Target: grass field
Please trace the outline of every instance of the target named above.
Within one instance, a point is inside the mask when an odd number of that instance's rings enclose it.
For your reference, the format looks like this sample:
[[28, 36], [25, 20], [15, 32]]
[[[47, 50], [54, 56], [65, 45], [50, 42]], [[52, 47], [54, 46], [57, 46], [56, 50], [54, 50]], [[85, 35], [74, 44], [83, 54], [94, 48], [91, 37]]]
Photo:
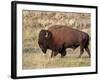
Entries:
[[31, 53], [31, 50], [30, 53], [24, 53], [23, 56], [23, 69], [29, 69], [44, 68], [50, 68], [65, 67], [80, 67], [78, 66], [82, 67], [86, 66], [90, 66], [90, 62], [91, 64], [90, 59], [91, 58], [89, 58], [87, 53], [85, 51], [81, 58], [78, 58], [79, 54], [79, 48], [78, 48], [74, 51], [70, 49], [67, 50], [68, 54], [63, 58], [62, 59], [60, 54], [59, 54], [55, 57], [51, 58], [50, 56], [51, 54], [49, 50], [47, 54], [43, 54], [42, 52], [40, 53]]
[[[63, 58], [60, 57], [60, 54], [59, 54], [55, 57], [51, 58], [50, 55], [51, 55], [51, 51], [49, 49], [46, 55], [45, 56], [39, 47], [38, 44], [38, 35], [40, 30], [42, 29], [46, 29], [50, 26], [53, 25], [57, 25], [55, 24], [60, 25], [58, 24], [63, 25], [67, 25], [71, 27], [72, 28], [79, 29], [77, 30], [83, 31], [89, 34], [89, 36], [91, 35], [90, 26], [91, 26], [90, 23], [90, 16], [92, 16], [88, 13], [70, 13], [54, 12], [49, 12], [35, 11], [31, 11], [23, 10], [22, 14], [23, 16], [23, 46], [22, 63], [22, 68], [24, 69], [28, 69], [45, 68], [49, 68], [66, 67], [79, 67], [90, 66], [91, 62], [91, 58], [89, 58], [87, 53], [85, 51], [84, 54], [83, 53], [82, 58], [77, 58], [79, 55], [80, 51], [79, 50], [79, 46], [74, 52], [72, 49], [68, 49], [66, 50], [68, 54]], [[90, 45], [89, 46], [90, 48]]]

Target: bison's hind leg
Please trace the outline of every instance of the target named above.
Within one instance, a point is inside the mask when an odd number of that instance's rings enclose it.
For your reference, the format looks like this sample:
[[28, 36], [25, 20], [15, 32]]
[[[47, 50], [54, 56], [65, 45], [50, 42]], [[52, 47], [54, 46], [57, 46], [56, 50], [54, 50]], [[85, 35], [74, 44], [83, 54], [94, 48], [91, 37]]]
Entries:
[[80, 58], [81, 57], [84, 51], [84, 45], [82, 43], [80, 46], [80, 55], [77, 57]]
[[80, 58], [81, 57], [84, 51], [84, 49], [80, 49], [80, 55], [77, 57]]
[[85, 49], [87, 52], [89, 56], [90, 59], [91, 56], [90, 51], [88, 47], [89, 46], [85, 47]]

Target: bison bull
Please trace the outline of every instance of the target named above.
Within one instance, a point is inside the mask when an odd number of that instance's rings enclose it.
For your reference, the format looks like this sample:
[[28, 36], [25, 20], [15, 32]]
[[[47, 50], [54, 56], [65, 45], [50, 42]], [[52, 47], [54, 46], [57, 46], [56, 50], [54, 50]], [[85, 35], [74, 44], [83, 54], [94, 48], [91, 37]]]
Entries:
[[79, 45], [80, 47], [80, 55], [77, 57], [81, 57], [84, 51], [84, 49], [86, 50], [90, 58], [91, 54], [90, 56], [90, 51], [88, 47], [89, 43], [89, 35], [87, 33], [74, 29], [68, 27], [63, 25], [56, 25], [49, 27], [48, 30], [41, 30], [39, 34], [39, 36], [38, 43], [40, 48], [42, 49], [43, 53], [46, 53], [47, 49], [53, 50], [52, 51], [51, 57], [55, 56], [59, 53], [60, 53], [62, 58], [63, 57], [66, 55], [66, 48], [72, 48], [74, 49], [78, 47]]

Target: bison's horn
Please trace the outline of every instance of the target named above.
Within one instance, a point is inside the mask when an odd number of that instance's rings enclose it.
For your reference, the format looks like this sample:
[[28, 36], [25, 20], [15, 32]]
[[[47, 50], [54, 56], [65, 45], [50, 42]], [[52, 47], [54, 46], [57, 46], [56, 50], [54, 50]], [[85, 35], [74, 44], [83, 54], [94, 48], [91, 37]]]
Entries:
[[47, 38], [48, 37], [48, 33], [47, 31], [45, 37]]

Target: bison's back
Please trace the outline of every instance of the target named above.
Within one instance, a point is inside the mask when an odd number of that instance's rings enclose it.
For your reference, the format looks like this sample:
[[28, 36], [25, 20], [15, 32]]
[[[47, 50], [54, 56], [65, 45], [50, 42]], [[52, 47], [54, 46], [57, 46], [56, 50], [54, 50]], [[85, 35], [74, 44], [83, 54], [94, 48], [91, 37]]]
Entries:
[[[65, 43], [66, 44], [70, 44], [70, 46], [74, 44], [78, 45], [76, 44], [80, 43], [81, 39], [85, 36], [83, 35], [87, 35], [87, 34], [81, 31], [74, 29], [71, 28], [63, 25], [55, 25], [53, 26], [49, 28], [48, 27], [49, 32], [50, 30], [53, 36], [53, 39], [55, 44], [61, 45]], [[59, 43], [58, 44], [58, 42], [59, 42]]]
[[57, 26], [53, 26], [48, 29], [48, 30], [52, 32], [54, 38], [64, 41], [67, 41], [65, 40], [70, 41], [71, 40], [72, 42], [75, 38], [79, 38], [77, 37], [81, 35], [79, 34], [80, 32], [74, 29], [64, 26], [59, 26], [55, 25]]

